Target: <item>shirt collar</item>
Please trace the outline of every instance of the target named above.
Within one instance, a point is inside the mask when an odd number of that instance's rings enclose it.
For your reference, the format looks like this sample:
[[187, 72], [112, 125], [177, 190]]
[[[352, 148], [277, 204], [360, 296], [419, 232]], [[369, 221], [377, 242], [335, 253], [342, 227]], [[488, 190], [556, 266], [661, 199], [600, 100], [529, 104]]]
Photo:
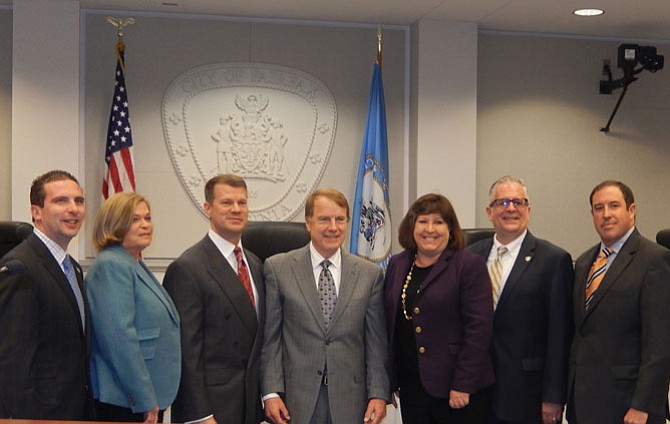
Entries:
[[[615, 242], [610, 246], [608, 246], [613, 252], [614, 253], [618, 253], [621, 249], [634, 230], [635, 228], [634, 226], [629, 229], [627, 233], [618, 240]], [[600, 245], [601, 249], [602, 250], [605, 246], [605, 244], [601, 241]]]
[[325, 258], [317, 251], [312, 242], [310, 242], [309, 248], [313, 269], [320, 267], [323, 260], [327, 259], [331, 262], [331, 266], [337, 269], [341, 269], [341, 258], [342, 260], [341, 248], [338, 248], [335, 254], [329, 258]]
[[47, 248], [58, 263], [62, 265], [63, 260], [67, 257], [67, 252], [54, 241], [36, 227], [34, 227], [33, 231], [38, 238], [45, 244]]
[[[212, 241], [223, 255], [225, 257], [229, 257], [233, 252], [236, 245], [227, 240], [219, 235], [214, 230], [210, 228], [208, 232], [208, 235]], [[242, 249], [242, 244], [241, 239], [238, 244]]]
[[528, 230], [526, 228], [522, 234], [508, 244], [504, 245], [498, 241], [497, 237], [493, 236], [493, 247], [496, 252], [498, 248], [502, 246], [506, 246], [509, 252], [513, 252], [515, 255], [520, 249], [521, 245], [527, 234]]

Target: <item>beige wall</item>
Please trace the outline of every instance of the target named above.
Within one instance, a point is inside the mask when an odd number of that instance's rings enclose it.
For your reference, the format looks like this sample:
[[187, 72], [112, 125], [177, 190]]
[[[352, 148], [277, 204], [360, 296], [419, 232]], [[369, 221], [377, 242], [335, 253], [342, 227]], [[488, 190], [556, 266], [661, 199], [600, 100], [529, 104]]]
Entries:
[[[575, 256], [597, 241], [589, 212], [588, 196], [595, 185], [604, 179], [619, 179], [627, 183], [636, 195], [638, 227], [644, 236], [654, 239], [658, 229], [670, 227], [670, 194], [668, 190], [670, 149], [670, 70], [666, 69], [653, 74], [646, 71], [638, 75], [639, 80], [630, 86], [608, 134], [599, 131], [605, 124], [621, 91], [617, 89], [612, 96], [598, 94], [603, 59], [609, 59], [616, 68], [617, 42], [502, 35], [498, 34], [479, 34], [477, 195], [477, 225], [487, 227], [488, 221], [484, 212], [489, 185], [499, 176], [510, 173], [521, 176], [527, 183], [533, 207], [530, 227], [536, 236], [547, 239], [565, 248]], [[659, 54], [670, 53], [668, 45], [657, 45]], [[621, 71], [616, 69], [615, 78], [621, 77]]]
[[[126, 29], [126, 76], [135, 149], [137, 190], [151, 200], [156, 229], [154, 244], [146, 251], [148, 259], [173, 258], [204, 235], [208, 224], [205, 218], [192, 203], [173, 169], [164, 139], [161, 121], [161, 104], [166, 88], [176, 76], [199, 65], [226, 62], [262, 62], [292, 67], [308, 73], [321, 80], [332, 91], [338, 110], [338, 120], [333, 150], [319, 186], [332, 186], [341, 190], [352, 201], [369, 97], [369, 90], [376, 50], [376, 28], [346, 27], [235, 22], [218, 19], [198, 19], [159, 17], [136, 17], [136, 24]], [[90, 14], [85, 18], [86, 70], [85, 89], [86, 191], [88, 202], [87, 235], [91, 230], [94, 214], [100, 202], [99, 190], [102, 173], [104, 143], [113, 86], [115, 31], [106, 21], [106, 15]], [[388, 125], [391, 177], [392, 216], [401, 217], [403, 163], [405, 74], [404, 30], [386, 29], [384, 33], [384, 62], [383, 73]], [[89, 245], [86, 250], [86, 257], [92, 257], [95, 253]], [[302, 221], [302, 214], [298, 213], [294, 220]]]
[[[524, 177], [529, 187], [533, 209], [531, 231], [568, 249], [575, 256], [596, 241], [588, 210], [588, 195], [593, 185], [606, 178], [618, 178], [630, 184], [637, 197], [639, 229], [651, 239], [659, 229], [669, 227], [666, 161], [670, 155], [669, 131], [670, 71], [666, 69], [655, 74], [643, 72], [629, 90], [608, 134], [600, 132], [613, 108], [620, 90], [609, 96], [597, 94], [603, 58], [615, 62], [618, 41], [586, 40], [481, 32], [477, 38], [476, 135], [476, 226], [489, 226], [484, 211], [489, 183], [503, 174], [512, 173]], [[171, 168], [160, 121], [160, 103], [167, 84], [181, 72], [202, 64], [232, 61], [268, 62], [302, 69], [325, 82], [334, 94], [339, 113], [334, 152], [321, 184], [340, 187], [352, 197], [374, 55], [375, 28], [258, 23], [236, 21], [138, 16], [138, 22], [126, 31], [128, 73], [127, 77], [136, 150], [138, 189], [152, 201], [157, 223], [156, 241], [148, 253], [150, 257], [170, 259], [203, 234], [207, 223], [188, 198]], [[386, 30], [384, 74], [390, 140], [392, 213], [395, 227], [405, 212], [403, 202], [421, 194], [417, 174], [430, 175], [416, 159], [419, 152], [444, 154], [438, 143], [422, 139], [416, 102], [411, 104], [406, 115], [405, 30]], [[84, 14], [82, 39], [83, 53], [83, 150], [85, 166], [81, 176], [89, 199], [88, 233], [99, 202], [98, 192], [102, 173], [102, 155], [113, 82], [115, 33], [103, 15]], [[11, 60], [0, 60], [0, 219], [11, 218]], [[0, 57], [12, 58], [12, 11], [0, 8]], [[404, 132], [410, 132], [409, 171], [405, 168]], [[420, 50], [419, 31], [413, 33], [412, 50]], [[473, 205], [456, 206], [459, 213], [466, 217]], [[449, 78], [446, 72], [433, 66], [428, 72]], [[651, 44], [667, 55], [667, 45]], [[413, 70], [422, 62], [412, 54]], [[450, 166], [451, 157], [443, 157], [444, 167]], [[86, 246], [85, 257], [94, 253]], [[405, 127], [407, 115], [411, 131]], [[412, 83], [410, 91], [421, 85]]]

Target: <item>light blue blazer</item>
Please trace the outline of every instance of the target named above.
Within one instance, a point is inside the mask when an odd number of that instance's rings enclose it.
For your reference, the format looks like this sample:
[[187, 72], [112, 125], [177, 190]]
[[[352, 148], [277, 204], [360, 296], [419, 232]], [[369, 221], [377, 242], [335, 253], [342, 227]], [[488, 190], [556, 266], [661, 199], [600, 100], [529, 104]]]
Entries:
[[147, 411], [158, 405], [161, 410], [167, 408], [175, 398], [179, 385], [181, 369], [180, 329], [178, 313], [169, 295], [144, 263], [135, 259], [121, 245], [112, 245], [102, 250], [97, 256], [85, 279], [91, 314], [92, 329], [91, 375], [93, 395], [96, 400], [130, 409], [136, 413]]

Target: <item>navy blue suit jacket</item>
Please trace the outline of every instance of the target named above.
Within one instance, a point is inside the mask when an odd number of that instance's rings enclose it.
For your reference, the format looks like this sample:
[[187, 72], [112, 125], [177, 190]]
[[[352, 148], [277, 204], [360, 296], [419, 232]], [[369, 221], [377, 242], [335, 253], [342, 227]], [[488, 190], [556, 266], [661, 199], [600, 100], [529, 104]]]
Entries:
[[[496, 375], [496, 383], [493, 393], [493, 408], [498, 418], [508, 421], [541, 420], [541, 402], [548, 402], [562, 405], [566, 402], [569, 349], [572, 337], [572, 317], [571, 300], [573, 277], [572, 259], [568, 252], [544, 240], [535, 238], [529, 230], [522, 243], [516, 260], [505, 284], [495, 311], [491, 353]], [[487, 259], [493, 244], [493, 237], [471, 245], [467, 249]]]
[[93, 418], [92, 398], [89, 387], [88, 363], [90, 340], [90, 326], [87, 299], [83, 284], [82, 270], [78, 263], [72, 259], [73, 266], [85, 301], [85, 332], [82, 327], [81, 319], [74, 294], [62, 269], [46, 246], [35, 234], [31, 235], [1, 259], [0, 267], [10, 260], [17, 260], [23, 263], [25, 270], [19, 275], [0, 278], [0, 375], [0, 417], [60, 420], [87, 420]]

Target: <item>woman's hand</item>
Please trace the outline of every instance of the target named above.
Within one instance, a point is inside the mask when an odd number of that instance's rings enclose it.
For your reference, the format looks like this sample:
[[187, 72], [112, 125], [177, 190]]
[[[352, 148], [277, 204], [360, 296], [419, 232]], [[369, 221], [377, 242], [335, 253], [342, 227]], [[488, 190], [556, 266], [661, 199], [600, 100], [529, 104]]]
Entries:
[[455, 390], [451, 390], [449, 398], [449, 406], [454, 409], [459, 409], [464, 407], [469, 404], [469, 393], [460, 392]]
[[148, 423], [152, 424], [158, 422], [158, 418], [159, 408], [157, 404], [153, 409], [148, 411], [144, 412], [144, 419], [145, 417], [144, 423]]

